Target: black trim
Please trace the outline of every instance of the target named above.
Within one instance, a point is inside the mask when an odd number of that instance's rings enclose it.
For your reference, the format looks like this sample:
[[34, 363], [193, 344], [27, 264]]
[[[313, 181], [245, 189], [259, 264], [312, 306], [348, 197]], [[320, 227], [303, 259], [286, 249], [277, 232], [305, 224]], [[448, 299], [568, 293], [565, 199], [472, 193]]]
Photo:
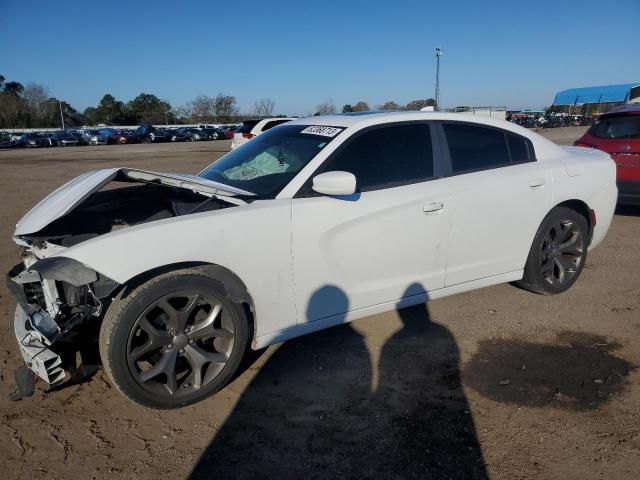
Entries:
[[[433, 164], [433, 175], [432, 177], [413, 182], [399, 182], [382, 186], [378, 188], [365, 190], [368, 191], [378, 191], [408, 185], [412, 185], [429, 182], [443, 177], [446, 170], [440, 159], [440, 155], [442, 155], [442, 149], [441, 144], [436, 148], [435, 133], [433, 126], [434, 121], [420, 120], [405, 121], [382, 123], [366, 127], [358, 130], [344, 139], [340, 145], [325, 159], [307, 179], [294, 195], [292, 198], [308, 198], [325, 196], [312, 190], [312, 185], [313, 177], [325, 172], [328, 165], [351, 143], [362, 135], [369, 132], [384, 128], [408, 125], [428, 125], [431, 141]], [[359, 188], [357, 193], [360, 193]]]
[[618, 195], [618, 203], [627, 205], [631, 205], [640, 206], [640, 181], [617, 181]]

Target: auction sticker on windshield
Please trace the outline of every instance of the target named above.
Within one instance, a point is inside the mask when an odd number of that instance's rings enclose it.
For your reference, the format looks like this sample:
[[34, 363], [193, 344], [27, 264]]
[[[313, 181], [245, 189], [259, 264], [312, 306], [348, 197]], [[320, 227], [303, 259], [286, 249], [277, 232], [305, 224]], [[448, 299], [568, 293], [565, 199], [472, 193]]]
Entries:
[[324, 126], [309, 126], [302, 130], [300, 133], [317, 135], [329, 137], [334, 137], [344, 129], [340, 128]]

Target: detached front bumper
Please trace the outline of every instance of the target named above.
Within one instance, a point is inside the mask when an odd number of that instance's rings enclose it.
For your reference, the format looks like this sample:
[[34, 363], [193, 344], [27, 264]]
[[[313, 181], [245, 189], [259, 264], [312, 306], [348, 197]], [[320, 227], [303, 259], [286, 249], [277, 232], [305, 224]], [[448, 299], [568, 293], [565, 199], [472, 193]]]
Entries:
[[31, 319], [25, 312], [20, 305], [17, 305], [14, 317], [14, 331], [21, 354], [28, 367], [42, 379], [51, 385], [64, 380], [65, 374], [61, 357], [47, 346], [44, 339], [40, 333], [32, 327]]
[[63, 257], [50, 257], [34, 261], [28, 261], [13, 268], [7, 276], [7, 286], [15, 297], [17, 304], [14, 319], [14, 331], [21, 354], [26, 364], [32, 371], [49, 384], [54, 384], [64, 380], [69, 361], [75, 361], [65, 351], [75, 344], [79, 347], [88, 339], [80, 333], [88, 331], [83, 327], [93, 324], [89, 320], [99, 318], [103, 310], [103, 302], [109, 300], [113, 291], [118, 287], [117, 283], [74, 260]]

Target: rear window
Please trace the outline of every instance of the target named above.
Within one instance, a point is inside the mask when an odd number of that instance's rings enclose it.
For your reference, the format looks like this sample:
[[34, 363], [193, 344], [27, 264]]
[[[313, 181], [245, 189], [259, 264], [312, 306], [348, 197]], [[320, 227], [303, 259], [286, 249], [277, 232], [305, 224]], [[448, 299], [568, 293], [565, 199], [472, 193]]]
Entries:
[[250, 132], [255, 126], [259, 121], [260, 120], [250, 120], [243, 122], [243, 124], [235, 131], [238, 133], [250, 133]]
[[596, 138], [609, 139], [640, 139], [640, 115], [622, 115], [618, 116], [608, 116], [604, 117], [596, 124], [592, 128], [590, 134]]
[[263, 132], [270, 129], [274, 127], [290, 121], [291, 120], [287, 119], [285, 120], [278, 120], [267, 122], [262, 129]]

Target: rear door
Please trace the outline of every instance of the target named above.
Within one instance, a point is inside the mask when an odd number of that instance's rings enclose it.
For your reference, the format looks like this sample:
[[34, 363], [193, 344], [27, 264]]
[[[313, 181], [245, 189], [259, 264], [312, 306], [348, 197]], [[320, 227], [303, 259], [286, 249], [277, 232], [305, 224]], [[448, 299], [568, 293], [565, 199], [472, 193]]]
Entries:
[[542, 220], [551, 207], [552, 197], [552, 178], [550, 170], [542, 163], [536, 162], [533, 144], [526, 138], [513, 133], [492, 127], [465, 122], [442, 122], [441, 136], [446, 141], [449, 166], [448, 178], [452, 197], [449, 203], [452, 219], [448, 242], [447, 268], [445, 285], [449, 286], [523, 269], [534, 236]]

